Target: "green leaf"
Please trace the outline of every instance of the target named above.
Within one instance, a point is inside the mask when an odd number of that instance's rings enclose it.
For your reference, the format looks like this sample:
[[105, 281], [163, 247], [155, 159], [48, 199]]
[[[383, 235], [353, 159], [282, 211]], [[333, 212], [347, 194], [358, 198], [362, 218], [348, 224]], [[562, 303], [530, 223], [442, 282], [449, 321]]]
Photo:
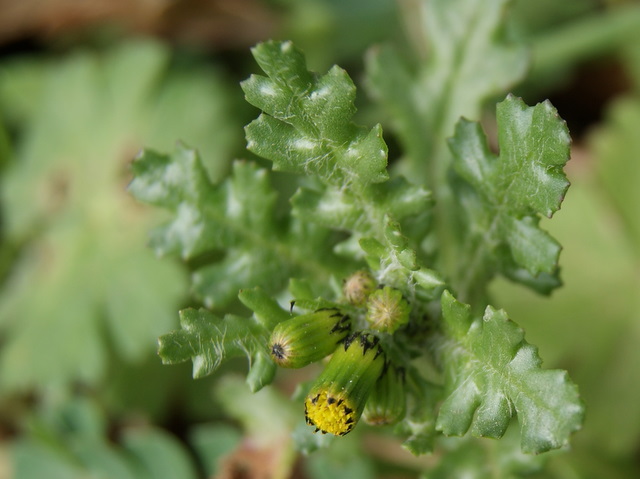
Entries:
[[[151, 235], [151, 244], [158, 254], [178, 254], [189, 260], [195, 260], [197, 265], [192, 277], [195, 294], [210, 307], [225, 306], [235, 299], [240, 289], [261, 286], [271, 293], [278, 293], [292, 274], [299, 271], [310, 273], [321, 279], [328, 276], [330, 261], [319, 262], [316, 257], [329, 256], [326, 232], [317, 227], [300, 225], [295, 219], [287, 225], [276, 218], [275, 212], [276, 194], [271, 185], [267, 171], [247, 162], [234, 162], [232, 176], [218, 185], [213, 185], [209, 180], [196, 152], [180, 144], [170, 156], [145, 149], [132, 166], [135, 177], [129, 187], [130, 192], [139, 200], [169, 209], [174, 216], [170, 222], [154, 230]], [[210, 257], [206, 262], [196, 262], [200, 257]]]
[[250, 382], [256, 390], [270, 382], [273, 378], [275, 367], [270, 359], [266, 347], [270, 332], [254, 320], [231, 315], [220, 318], [205, 309], [197, 310], [191, 308], [180, 311], [180, 324], [182, 329], [160, 336], [158, 353], [164, 364], [174, 364], [192, 360], [193, 364], [193, 378], [200, 378], [213, 373], [228, 358], [247, 356], [251, 369], [258, 369], [249, 373]]
[[[399, 222], [398, 229], [402, 223], [409, 224], [413, 221], [424, 221], [431, 205], [431, 197], [429, 192], [418, 186], [411, 185], [401, 176], [386, 182], [367, 186], [356, 193], [353, 189], [329, 186], [322, 191], [302, 187], [292, 198], [293, 214], [302, 220], [309, 219], [326, 227], [352, 233], [350, 237], [335, 247], [335, 252], [344, 257], [350, 257], [356, 260], [361, 260], [363, 256], [363, 249], [357, 245], [366, 237], [378, 238], [384, 242], [386, 221], [390, 216]], [[390, 281], [395, 279], [381, 277], [380, 281]], [[418, 245], [412, 245], [414, 249]]]
[[[640, 164], [637, 160], [640, 149], [640, 139], [637, 134], [637, 129], [640, 124], [640, 98], [637, 94], [621, 99], [613, 104], [607, 118], [607, 124], [593, 136], [591, 140], [597, 159], [596, 167], [601, 181], [621, 220], [640, 257], [640, 218], [637, 207], [640, 203]], [[637, 68], [640, 72], [640, 58], [635, 63]]]
[[567, 444], [570, 435], [581, 427], [584, 411], [576, 386], [570, 381], [566, 372], [558, 370], [543, 370], [535, 347], [524, 341], [524, 332], [514, 323], [508, 319], [505, 312], [488, 306], [482, 319], [473, 319], [469, 306], [458, 301], [446, 290], [442, 297], [443, 323], [444, 334], [449, 341], [443, 351], [443, 358], [446, 364], [445, 399], [439, 411], [436, 428], [447, 435], [463, 435], [470, 429], [473, 436], [499, 438], [504, 434], [513, 414], [517, 414], [521, 429], [521, 445], [523, 452], [538, 453], [562, 447]]
[[80, 397], [67, 397], [65, 401], [43, 409], [28, 422], [23, 434], [15, 439], [12, 450], [15, 477], [37, 478], [44, 472], [44, 476], [77, 478], [86, 477], [88, 471], [98, 474], [109, 475], [115, 474], [127, 479], [135, 477], [129, 464], [105, 440], [105, 417], [95, 403]]
[[190, 456], [182, 444], [174, 437], [159, 429], [149, 428], [147, 429], [131, 429], [124, 432], [122, 440], [124, 449], [130, 457], [136, 468], [136, 477], [154, 479], [170, 479], [175, 478], [194, 479], [198, 476]]
[[122, 444], [115, 444], [107, 437], [106, 418], [100, 406], [82, 397], [73, 397], [54, 410], [48, 410], [48, 414], [34, 415], [35, 430], [27, 431], [14, 443], [12, 451], [15, 467], [15, 477], [26, 478], [51, 477], [79, 478], [94, 477], [104, 478], [143, 479], [178, 477], [196, 478], [195, 469], [184, 449], [177, 440], [168, 434], [153, 428], [140, 429], [128, 428], [121, 432]]
[[345, 71], [335, 65], [326, 75], [320, 76], [307, 70], [304, 55], [289, 42], [269, 42], [260, 44], [252, 50], [254, 57], [267, 76], [253, 75], [241, 84], [248, 102], [265, 112], [245, 128], [249, 150], [274, 162], [274, 170], [317, 175], [325, 182], [335, 185], [380, 183], [386, 180], [387, 150], [379, 124], [369, 131], [352, 123], [351, 118], [355, 112], [355, 86]]
[[[418, 186], [411, 185], [402, 177], [387, 182], [386, 160], [380, 161], [375, 150], [386, 151], [386, 146], [378, 133], [380, 145], [372, 146], [372, 153], [354, 158], [354, 132], [361, 131], [352, 124], [354, 87], [344, 72], [335, 67], [322, 78], [306, 70], [304, 56], [289, 43], [266, 42], [254, 48], [254, 57], [269, 77], [253, 76], [243, 84], [247, 100], [263, 110], [263, 114], [247, 128], [248, 149], [274, 161], [274, 168], [318, 177], [323, 186], [301, 188], [292, 199], [294, 215], [302, 221], [311, 221], [330, 228], [350, 232], [352, 236], [335, 247], [336, 253], [361, 261], [363, 250], [371, 267], [379, 272], [378, 281], [401, 288], [408, 297], [436, 297], [443, 282], [436, 273], [420, 265], [413, 245], [401, 234], [399, 221], [423, 216], [431, 204], [429, 192]], [[305, 145], [300, 151], [294, 152], [292, 145]], [[377, 132], [375, 127], [368, 137]]]
[[98, 476], [109, 477], [120, 477], [128, 479], [133, 479], [140, 476], [131, 465], [127, 457], [115, 448], [111, 447], [104, 439], [102, 441], [90, 442], [80, 441], [72, 442], [71, 447], [77, 460], [84, 464], [85, 469], [89, 472]]
[[239, 298], [242, 303], [254, 312], [256, 320], [268, 330], [271, 331], [279, 323], [292, 317], [291, 313], [282, 309], [278, 303], [260, 288], [252, 288], [254, 289], [242, 290], [239, 294]]
[[42, 477], [47, 477], [55, 479], [80, 479], [88, 477], [116, 477], [124, 479], [135, 479], [142, 476], [136, 474], [135, 469], [125, 456], [119, 453], [104, 442], [79, 443], [70, 446], [73, 451], [64, 450], [60, 452], [61, 447], [54, 448], [47, 444], [32, 439], [22, 438], [13, 445], [12, 452], [15, 478], [36, 479]]
[[[533, 283], [541, 273], [539, 290], [559, 282], [547, 278], [557, 274], [557, 263], [561, 247], [558, 242], [538, 226], [540, 215], [551, 217], [559, 208], [569, 185], [562, 168], [569, 157], [570, 138], [566, 125], [548, 101], [529, 108], [519, 99], [509, 95], [497, 108], [499, 155], [492, 154], [479, 124], [462, 119], [449, 143], [454, 156], [454, 169], [471, 187], [458, 186], [459, 200], [466, 213], [467, 261], [463, 261], [463, 292], [478, 271], [504, 268], [505, 274], [515, 279], [522, 278], [524, 283]], [[518, 267], [527, 272], [518, 274]]]
[[[373, 227], [383, 223], [382, 215], [387, 214], [398, 221], [421, 214], [431, 206], [431, 196], [429, 192], [421, 187], [409, 184], [404, 178], [398, 177], [386, 182], [368, 186], [361, 195], [370, 199], [367, 210], [363, 208], [361, 198], [348, 189], [335, 187], [329, 187], [322, 192], [303, 187], [292, 197], [293, 214], [302, 217], [312, 217], [313, 221], [328, 227], [341, 230], [354, 231], [362, 235], [379, 233]], [[374, 217], [367, 218], [367, 214]]]
[[216, 187], [210, 182], [197, 152], [183, 145], [178, 145], [171, 155], [160, 154], [154, 151], [144, 150], [131, 166], [135, 176], [128, 189], [138, 200], [169, 209], [176, 215], [173, 221], [155, 230], [152, 235], [151, 244], [158, 254], [179, 253], [184, 259], [191, 259], [209, 250], [226, 248], [253, 234], [257, 237], [261, 234], [272, 233], [273, 211], [276, 195], [271, 187], [265, 170], [258, 169], [255, 165], [239, 162], [234, 163], [232, 179]]
[[41, 55], [3, 63], [0, 79], [0, 101], [11, 131], [16, 133], [15, 158], [3, 173], [0, 187], [4, 239], [21, 248], [0, 297], [0, 328], [5, 339], [0, 358], [0, 382], [4, 390], [61, 387], [78, 380], [92, 387], [103, 378], [114, 353], [125, 362], [138, 361], [153, 351], [156, 337], [175, 323], [174, 312], [189, 288], [184, 270], [172, 262], [159, 262], [145, 245], [147, 229], [160, 220], [154, 212], [142, 208], [124, 191], [129, 175], [127, 165], [141, 146], [169, 147], [179, 138], [195, 142], [208, 152], [219, 151], [206, 166], [212, 175], [221, 176], [228, 168], [227, 156], [238, 137], [226, 89], [215, 71], [171, 65], [170, 50], [153, 41], [130, 41], [94, 53], [85, 48], [49, 60]]
[[[602, 461], [604, 457], [621, 457], [632, 453], [640, 433], [640, 409], [635, 407], [640, 401], [640, 382], [629, 380], [629, 371], [640, 371], [640, 297], [637, 293], [640, 282], [640, 243], [635, 243], [617, 205], [607, 199], [607, 194], [619, 194], [623, 189], [633, 194], [635, 190], [628, 190], [623, 180], [610, 184], [615, 191], [609, 192], [594, 168], [574, 168], [571, 175], [571, 191], [554, 221], [549, 224], [550, 232], [563, 243], [562, 272], [565, 285], [554, 294], [551, 301], [498, 279], [492, 286], [491, 294], [526, 331], [529, 338], [535, 338], [547, 365], [571, 365], [571, 376], [580, 387], [580, 394], [588, 406], [586, 428], [575, 438], [582, 444], [596, 444], [597, 456], [592, 448], [586, 448], [580, 453], [590, 457], [590, 462]], [[638, 156], [634, 152], [634, 122], [624, 126], [618, 123], [622, 118], [616, 115], [605, 128], [599, 129], [593, 143], [596, 154], [612, 153], [610, 157], [599, 156], [592, 166], [612, 169], [632, 177]], [[623, 136], [609, 135], [622, 129], [628, 132]], [[626, 122], [639, 115], [625, 115]], [[611, 170], [600, 174], [615, 175]], [[603, 477], [611, 475], [603, 472], [597, 474]], [[580, 463], [583, 456], [574, 459]]]
[[429, 468], [424, 477], [431, 479], [444, 479], [462, 477], [473, 479], [493, 479], [506, 478], [513, 479], [531, 476], [538, 472], [547, 472], [543, 477], [550, 477], [547, 471], [543, 471], [549, 455], [533, 455], [523, 453], [520, 448], [518, 434], [510, 429], [500, 441], [484, 441], [472, 437], [449, 439], [445, 438], [439, 442], [439, 446], [434, 455], [440, 459], [434, 468]]
[[42, 444], [29, 440], [21, 440], [15, 442], [11, 449], [11, 457], [13, 464], [13, 471], [14, 477], [26, 479], [35, 479], [43, 477], [47, 477], [53, 479], [80, 479], [85, 474], [81, 467], [73, 463], [57, 451], [51, 449]]
[[189, 443], [193, 448], [198, 458], [200, 463], [204, 465], [204, 472], [207, 477], [214, 477], [219, 471], [221, 462], [224, 457], [235, 449], [242, 440], [242, 436], [239, 430], [235, 426], [227, 425], [223, 423], [208, 423], [204, 424], [198, 424], [192, 427], [189, 432]]
[[482, 105], [485, 100], [503, 92], [523, 76], [529, 62], [529, 55], [523, 46], [512, 41], [505, 26], [505, 13], [511, 0], [436, 0], [412, 3], [407, 13], [410, 31], [415, 32], [415, 53], [411, 59], [412, 69], [402, 59], [402, 54], [388, 47], [374, 50], [367, 60], [369, 86], [391, 115], [394, 126], [403, 145], [408, 162], [400, 166], [415, 183], [429, 185], [436, 193], [446, 186], [446, 177], [450, 159], [443, 140], [453, 133], [454, 124], [462, 116], [472, 119], [479, 119]]

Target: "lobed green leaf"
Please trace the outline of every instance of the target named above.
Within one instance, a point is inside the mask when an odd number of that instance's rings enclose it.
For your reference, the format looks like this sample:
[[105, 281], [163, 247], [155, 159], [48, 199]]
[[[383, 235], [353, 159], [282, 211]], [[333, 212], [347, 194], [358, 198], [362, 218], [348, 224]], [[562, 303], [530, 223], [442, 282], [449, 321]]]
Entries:
[[128, 189], [138, 200], [171, 210], [176, 219], [152, 232], [151, 244], [158, 254], [179, 253], [184, 259], [191, 259], [209, 250], [229, 247], [251, 236], [274, 235], [274, 204], [277, 196], [270, 185], [266, 171], [248, 163], [235, 162], [231, 179], [215, 186], [210, 182], [197, 152], [179, 143], [172, 155], [165, 155], [146, 149], [137, 157], [132, 166], [134, 177]]
[[[462, 119], [457, 125], [454, 136], [449, 141], [454, 158], [453, 165], [455, 172], [471, 186], [457, 185], [457, 192], [466, 215], [465, 229], [470, 252], [471, 276], [474, 268], [501, 271], [507, 276], [544, 292], [560, 284], [557, 278], [558, 258], [561, 248], [558, 242], [538, 226], [540, 215], [551, 216], [558, 210], [569, 185], [562, 168], [569, 158], [570, 137], [566, 125], [548, 101], [529, 108], [518, 98], [509, 95], [497, 108], [499, 155], [492, 153], [479, 124]], [[474, 261], [487, 263], [479, 267]]]
[[501, 94], [523, 76], [529, 63], [529, 56], [525, 46], [509, 39], [505, 15], [511, 0], [434, 0], [414, 3], [412, 25], [417, 32], [415, 44], [415, 61], [410, 65], [402, 60], [403, 54], [389, 47], [374, 49], [367, 59], [368, 83], [374, 94], [390, 113], [392, 123], [404, 148], [406, 160], [400, 167], [417, 183], [429, 185], [435, 192], [446, 186], [446, 173], [451, 161], [443, 143], [452, 133], [455, 124], [461, 116], [473, 119], [479, 118], [484, 101], [493, 96]]
[[473, 436], [499, 438], [504, 434], [513, 415], [517, 414], [521, 429], [521, 446], [523, 451], [529, 453], [539, 453], [562, 447], [568, 443], [569, 436], [580, 428], [585, 410], [579, 398], [577, 388], [570, 380], [566, 372], [558, 370], [543, 370], [536, 348], [525, 341], [523, 331], [507, 317], [505, 312], [488, 306], [482, 319], [474, 319], [469, 306], [458, 301], [446, 290], [442, 297], [443, 323], [444, 334], [450, 342], [443, 350], [443, 359], [446, 365], [445, 399], [439, 411], [436, 428], [447, 435], [463, 435], [470, 429]]
[[403, 178], [388, 179], [386, 168], [386, 148], [378, 126], [368, 133], [351, 122], [351, 117], [355, 111], [353, 104], [355, 88], [346, 74], [336, 66], [323, 77], [307, 72], [302, 54], [288, 43], [268, 42], [254, 48], [254, 56], [269, 78], [254, 75], [242, 85], [248, 100], [265, 112], [247, 128], [248, 149], [274, 161], [274, 168], [318, 177], [323, 186], [300, 188], [292, 199], [293, 213], [302, 221], [312, 221], [326, 227], [350, 232], [352, 236], [334, 248], [341, 254], [361, 260], [363, 250], [371, 267], [378, 271], [378, 281], [401, 288], [412, 299], [416, 294], [416, 284], [423, 289], [417, 294], [425, 298], [434, 296], [443, 283], [436, 273], [420, 265], [415, 250], [401, 233], [399, 221], [423, 215], [431, 205], [430, 193], [421, 187], [412, 185]]
[[[174, 218], [166, 224], [155, 229], [151, 235], [151, 244], [158, 254], [177, 254], [198, 264], [192, 275], [193, 290], [196, 296], [203, 299], [207, 306], [223, 306], [235, 299], [240, 289], [261, 285], [274, 294], [285, 286], [289, 277], [297, 271], [305, 271], [321, 278], [328, 276], [330, 263], [326, 230], [293, 220], [288, 224], [279, 221], [275, 214], [276, 194], [270, 183], [267, 171], [247, 162], [234, 163], [231, 177], [216, 186], [210, 182], [196, 151], [179, 144], [170, 156], [145, 149], [132, 165], [135, 177], [129, 186], [130, 192], [139, 200], [166, 208], [172, 212]], [[315, 259], [324, 255], [324, 263]]]
[[193, 378], [200, 378], [213, 373], [226, 359], [245, 356], [249, 359], [250, 369], [248, 381], [256, 391], [273, 380], [275, 365], [270, 359], [266, 346], [270, 332], [256, 321], [232, 315], [221, 318], [204, 309], [196, 310], [191, 308], [180, 311], [180, 329], [159, 337], [158, 353], [164, 364], [174, 364], [192, 360], [193, 364]]
[[[331, 228], [357, 232], [362, 235], [371, 234], [377, 234], [376, 227], [384, 223], [384, 214], [388, 215], [399, 221], [418, 215], [427, 210], [432, 204], [430, 192], [419, 186], [412, 185], [402, 177], [398, 177], [383, 183], [370, 185], [358, 196], [348, 189], [329, 186], [322, 192], [308, 188], [302, 188], [292, 197], [293, 214], [302, 217], [313, 217], [313, 221]], [[369, 200], [365, 208], [362, 203], [362, 195]]]
[[307, 71], [304, 55], [289, 42], [270, 42], [258, 44], [253, 50], [254, 57], [267, 76], [253, 75], [241, 84], [248, 102], [261, 109], [265, 113], [246, 127], [247, 149], [274, 162], [274, 170], [317, 175], [326, 182], [336, 185], [352, 183], [366, 184], [384, 182], [387, 178], [387, 150], [379, 124], [370, 130], [355, 125], [351, 120], [354, 113], [355, 86], [345, 71], [336, 66], [323, 76]]

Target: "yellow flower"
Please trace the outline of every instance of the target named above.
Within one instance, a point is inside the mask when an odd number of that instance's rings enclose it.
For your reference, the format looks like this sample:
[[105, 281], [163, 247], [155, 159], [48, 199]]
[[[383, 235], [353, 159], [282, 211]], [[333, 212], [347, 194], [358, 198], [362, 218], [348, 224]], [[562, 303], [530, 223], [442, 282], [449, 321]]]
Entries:
[[312, 387], [310, 392], [305, 400], [305, 414], [307, 424], [314, 426], [317, 431], [341, 436], [350, 432], [359, 420], [371, 391], [384, 368], [386, 359], [377, 337], [361, 332], [356, 332], [346, 338], [344, 342], [336, 349], [329, 362]]

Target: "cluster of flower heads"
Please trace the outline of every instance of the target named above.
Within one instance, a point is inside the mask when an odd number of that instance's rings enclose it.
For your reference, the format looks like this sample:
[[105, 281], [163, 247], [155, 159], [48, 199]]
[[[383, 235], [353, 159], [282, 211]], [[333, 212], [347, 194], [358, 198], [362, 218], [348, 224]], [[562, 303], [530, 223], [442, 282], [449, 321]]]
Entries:
[[372, 276], [366, 271], [358, 271], [344, 282], [344, 298], [354, 307], [367, 309], [362, 315], [366, 321], [366, 326], [354, 330], [354, 320], [338, 308], [325, 308], [281, 322], [272, 331], [269, 347], [272, 358], [279, 366], [287, 368], [300, 368], [331, 355], [324, 369], [314, 382], [305, 400], [305, 416], [307, 424], [315, 427], [317, 431], [342, 436], [351, 431], [361, 417], [369, 424], [378, 425], [394, 423], [402, 419], [405, 413], [404, 370], [391, 364], [385, 353], [378, 334], [385, 333], [391, 334], [408, 321], [410, 308], [400, 292], [390, 287], [378, 287]]

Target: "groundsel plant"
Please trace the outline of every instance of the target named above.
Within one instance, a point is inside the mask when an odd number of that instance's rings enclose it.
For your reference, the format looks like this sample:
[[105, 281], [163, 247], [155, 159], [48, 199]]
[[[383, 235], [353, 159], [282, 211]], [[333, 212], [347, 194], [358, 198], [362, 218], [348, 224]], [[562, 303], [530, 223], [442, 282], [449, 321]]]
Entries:
[[[487, 287], [498, 274], [545, 294], [557, 287], [559, 244], [538, 225], [541, 215], [550, 217], [559, 207], [569, 185], [562, 169], [568, 159], [570, 138], [565, 124], [548, 101], [531, 107], [512, 95], [499, 102], [496, 108], [498, 153], [493, 152], [480, 125], [450, 112], [436, 124], [428, 119], [447, 101], [445, 93], [437, 96], [424, 78], [413, 78], [396, 63], [383, 49], [368, 57], [369, 85], [378, 101], [389, 108], [405, 155], [388, 168], [388, 151], [380, 124], [368, 129], [354, 123], [356, 87], [346, 72], [336, 65], [323, 75], [308, 71], [304, 55], [292, 43], [269, 41], [254, 47], [253, 55], [262, 71], [241, 83], [247, 100], [262, 113], [246, 127], [247, 150], [271, 162], [271, 171], [246, 161], [236, 161], [228, 180], [212, 185], [196, 151], [180, 144], [170, 155], [144, 150], [134, 162], [130, 192], [140, 200], [171, 210], [172, 220], [152, 232], [151, 245], [159, 254], [178, 254], [192, 265], [193, 295], [205, 308], [180, 311], [180, 328], [159, 338], [159, 354], [166, 365], [191, 360], [195, 379], [212, 373], [227, 359], [245, 355], [249, 361], [247, 384], [254, 392], [272, 383], [278, 370], [320, 364], [321, 374], [301, 386], [303, 393], [293, 402], [312, 437], [343, 436], [358, 428], [390, 426], [406, 448], [415, 454], [430, 453], [443, 435], [501, 438], [517, 417], [522, 452], [535, 454], [563, 447], [582, 422], [584, 409], [575, 386], [564, 371], [543, 369], [536, 348], [527, 342], [523, 331], [503, 310], [491, 306]], [[279, 201], [276, 183], [296, 186], [288, 203]], [[254, 314], [238, 315], [237, 299]], [[421, 101], [411, 101], [423, 86], [425, 93]], [[456, 121], [447, 132], [448, 117]]]

